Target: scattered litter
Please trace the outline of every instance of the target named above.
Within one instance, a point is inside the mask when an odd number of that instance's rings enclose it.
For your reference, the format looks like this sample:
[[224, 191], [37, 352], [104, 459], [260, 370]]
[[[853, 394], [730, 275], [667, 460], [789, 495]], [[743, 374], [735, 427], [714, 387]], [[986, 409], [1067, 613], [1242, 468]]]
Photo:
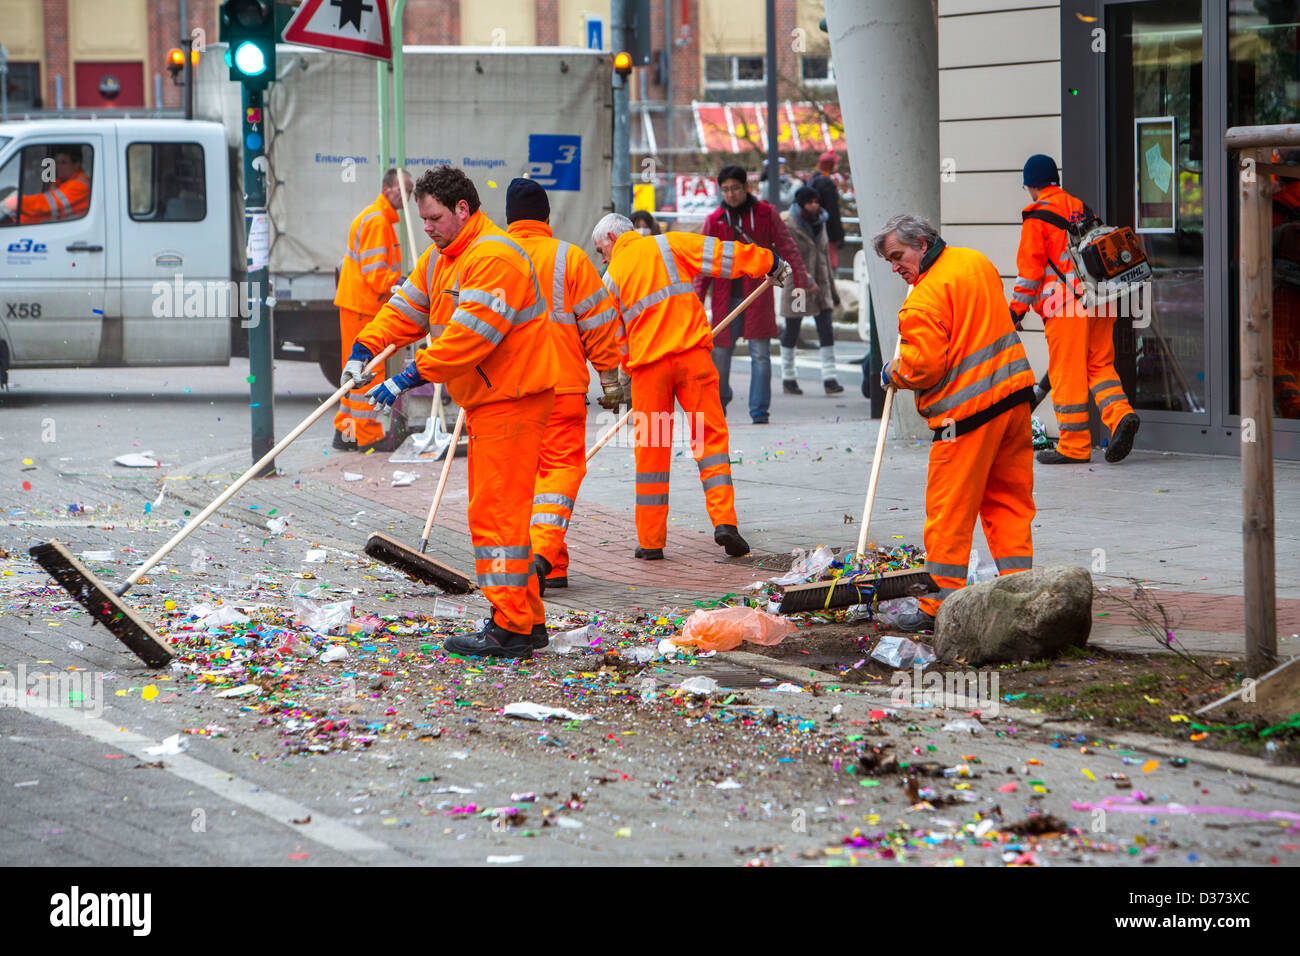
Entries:
[[95, 550], [93, 551], [84, 551], [80, 553], [79, 557], [84, 561], [110, 562], [115, 560], [115, 551], [111, 550]]
[[343, 660], [347, 660], [349, 656], [347, 649], [341, 645], [334, 645], [322, 653], [318, 659], [322, 663], [331, 663]]
[[363, 480], [364, 475], [357, 473], [348, 472], [344, 471], [343, 476], [344, 480], [348, 482], [353, 482]]
[[591, 718], [592, 714], [579, 714], [564, 708], [556, 708], [525, 701], [508, 704], [501, 712], [506, 716], [532, 720], [543, 721], [550, 717], [561, 717], [568, 720], [586, 720]]
[[313, 631], [324, 634], [334, 634], [341, 633], [343, 627], [353, 618], [354, 602], [350, 600], [317, 606], [314, 603], [301, 598], [293, 598], [293, 606], [303, 624]]
[[309, 549], [304, 556], [304, 563], [323, 563], [326, 561], [327, 553], [326, 549]]
[[716, 679], [705, 677], [692, 677], [683, 681], [679, 686], [679, 690], [686, 693], [705, 694], [712, 693], [718, 690], [720, 685]]
[[770, 579], [771, 584], [784, 587], [801, 583], [818, 578], [835, 560], [835, 555], [829, 547], [822, 545], [809, 554], [802, 549], [796, 548], [792, 553], [794, 559], [790, 571], [778, 577]]
[[490, 864], [511, 864], [521, 862], [525, 859], [523, 855], [490, 855], [486, 858], [486, 862]]
[[784, 682], [769, 690], [774, 692], [791, 693], [804, 693], [804, 688], [796, 684], [788, 682]]
[[962, 733], [967, 733], [973, 735], [979, 735], [983, 731], [982, 724], [978, 720], [971, 718], [959, 718], [949, 722], [942, 727], [942, 731], [948, 731]]
[[601, 633], [599, 627], [595, 624], [590, 624], [579, 628], [553, 635], [550, 640], [549, 649], [558, 654], [571, 654], [581, 649], [587, 648], [594, 644], [599, 644], [601, 640]]
[[402, 487], [409, 486], [421, 476], [417, 473], [406, 472], [399, 470], [394, 470], [391, 487]]
[[742, 784], [731, 778], [728, 778], [721, 782], [714, 784], [715, 789], [724, 790], [736, 790], [742, 788]]
[[435, 597], [431, 616], [449, 618], [463, 618], [471, 616], [467, 605], [451, 601], [445, 598]]
[[272, 517], [267, 520], [266, 525], [267, 530], [273, 535], [281, 535], [288, 529], [288, 517]]
[[207, 604], [199, 604], [190, 608], [188, 612], [189, 616], [195, 619], [194, 626], [206, 629], [224, 628], [233, 625], [242, 625], [250, 623], [250, 618], [235, 608], [228, 605], [217, 607]]
[[20, 781], [13, 784], [17, 788], [23, 788], [36, 786], [39, 784], [39, 780], [30, 780], [26, 781]]
[[261, 694], [263, 690], [258, 684], [245, 684], [239, 686], [218, 692], [215, 696], [218, 698], [234, 698], [247, 697]]

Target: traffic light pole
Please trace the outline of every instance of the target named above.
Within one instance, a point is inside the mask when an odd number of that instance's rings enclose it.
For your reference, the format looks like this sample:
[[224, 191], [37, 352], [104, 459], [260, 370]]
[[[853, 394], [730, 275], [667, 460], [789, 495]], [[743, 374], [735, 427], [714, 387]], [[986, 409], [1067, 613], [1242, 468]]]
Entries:
[[[243, 323], [248, 329], [251, 436], [252, 460], [257, 461], [274, 447], [273, 313], [268, 303], [269, 273], [269, 221], [266, 207], [264, 122], [262, 115], [264, 92], [241, 84], [242, 93], [243, 171], [248, 293], [248, 317]], [[270, 477], [277, 472], [273, 459], [258, 477]]]
[[[613, 212], [629, 217], [631, 210], [630, 131], [630, 76], [623, 76], [612, 70], [614, 125], [612, 151], [612, 198]], [[628, 49], [628, 0], [611, 0], [611, 38], [612, 50], [617, 53]]]

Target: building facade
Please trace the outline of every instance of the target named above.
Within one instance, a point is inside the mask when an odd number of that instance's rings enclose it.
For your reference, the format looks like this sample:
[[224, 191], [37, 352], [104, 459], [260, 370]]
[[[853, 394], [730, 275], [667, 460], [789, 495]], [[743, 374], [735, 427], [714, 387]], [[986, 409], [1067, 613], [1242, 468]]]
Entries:
[[[1043, 151], [1058, 159], [1064, 188], [1083, 199], [1106, 223], [1134, 227], [1154, 268], [1153, 294], [1140, 312], [1116, 322], [1116, 366], [1131, 402], [1144, 420], [1141, 442], [1146, 448], [1236, 455], [1240, 447], [1237, 269], [1236, 261], [1237, 167], [1223, 147], [1223, 131], [1232, 126], [1300, 122], [1300, 0], [1066, 0], [1062, 3], [999, 0], [996, 11], [978, 0], [939, 0], [942, 218], [944, 233], [951, 241], [980, 248], [995, 261], [1009, 289], [1015, 275], [1020, 209], [1026, 204], [1019, 169], [1027, 155]], [[1300, 184], [1277, 178], [1274, 208], [1274, 305], [1275, 451], [1281, 458], [1300, 459], [1300, 326]], [[1046, 368], [1040, 319], [1025, 336], [1036, 369]], [[1300, 163], [1300, 153], [1277, 155], [1280, 163]]]

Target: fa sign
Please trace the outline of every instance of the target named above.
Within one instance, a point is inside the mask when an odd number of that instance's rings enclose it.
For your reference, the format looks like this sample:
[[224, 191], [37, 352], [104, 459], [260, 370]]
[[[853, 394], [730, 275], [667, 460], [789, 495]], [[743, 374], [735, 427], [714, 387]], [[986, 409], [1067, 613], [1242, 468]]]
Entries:
[[718, 204], [719, 198], [716, 181], [711, 177], [695, 175], [677, 175], [676, 180], [676, 204], [678, 213], [706, 215], [714, 210]]

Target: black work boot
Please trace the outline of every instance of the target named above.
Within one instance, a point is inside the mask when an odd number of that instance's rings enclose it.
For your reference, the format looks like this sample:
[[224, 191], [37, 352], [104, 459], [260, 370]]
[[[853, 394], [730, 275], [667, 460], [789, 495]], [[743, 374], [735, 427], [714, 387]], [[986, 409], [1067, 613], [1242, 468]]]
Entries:
[[543, 556], [535, 554], [532, 561], [533, 572], [536, 576], [538, 580], [539, 590], [539, 596], [544, 596], [548, 582], [547, 583], [546, 576], [550, 571], [552, 567], [550, 563]]
[[1134, 438], [1140, 426], [1140, 420], [1137, 414], [1129, 413], [1123, 417], [1117, 425], [1112, 435], [1105, 453], [1105, 460], [1109, 463], [1117, 463], [1125, 458], [1131, 451]]
[[795, 379], [783, 379], [783, 392], [787, 394], [799, 395], [803, 394], [802, 390]]
[[634, 556], [639, 559], [651, 561], [664, 559], [663, 548], [651, 548], [647, 549], [639, 546], [635, 549]]
[[548, 647], [549, 643], [549, 635], [545, 623], [539, 623], [534, 625], [530, 635], [531, 647], [536, 650]]
[[749, 553], [750, 549], [749, 545], [739, 533], [736, 525], [722, 524], [715, 527], [714, 539], [716, 543], [724, 547], [728, 556], [739, 557]]
[[507, 658], [528, 659], [532, 657], [533, 639], [531, 634], [524, 634], [508, 631], [496, 624], [495, 619], [488, 619], [481, 630], [475, 635], [454, 635], [444, 640], [443, 649], [447, 653], [465, 656], [483, 656]]
[[887, 630], [909, 633], [934, 632], [936, 618], [919, 609], [899, 616], [893, 626]]
[[563, 589], [568, 587], [568, 579], [564, 574], [559, 576], [551, 576], [546, 579], [546, 586], [551, 589]]
[[824, 381], [824, 390], [827, 395], [841, 393], [844, 391], [844, 387], [838, 383], [837, 379], [828, 379]]
[[335, 430], [332, 444], [332, 448], [344, 451], [356, 451], [358, 446], [355, 440], [351, 440], [345, 437], [344, 433]]
[[1086, 464], [1090, 463], [1090, 458], [1085, 458], [1079, 459], [1066, 456], [1054, 449], [1044, 449], [1037, 454], [1036, 459], [1039, 463], [1050, 465], [1065, 464]]

